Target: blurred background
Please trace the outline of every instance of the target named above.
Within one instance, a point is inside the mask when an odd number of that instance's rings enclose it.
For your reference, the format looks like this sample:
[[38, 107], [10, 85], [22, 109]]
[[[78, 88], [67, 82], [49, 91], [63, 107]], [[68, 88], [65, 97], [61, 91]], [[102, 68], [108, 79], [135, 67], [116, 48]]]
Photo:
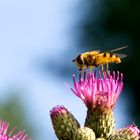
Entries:
[[116, 125], [117, 128], [124, 127], [129, 124], [134, 123], [140, 127], [140, 111], [139, 107], [140, 97], [139, 91], [140, 69], [140, 60], [139, 56], [140, 50], [140, 13], [140, 1], [136, 0], [133, 1], [129, 0], [105, 0], [87, 0], [89, 1], [79, 0], [74, 1], [68, 0], [62, 0], [58, 2], [57, 0], [7, 0], [3, 1], [1, 0], [0, 3], [0, 118], [10, 123], [10, 127], [17, 126], [18, 130], [24, 129], [25, 128], [30, 137], [34, 140], [41, 140], [46, 139], [57, 140], [52, 127], [49, 111], [56, 105], [63, 105], [70, 110], [83, 126], [86, 113], [86, 109], [82, 101], [76, 97], [65, 85], [65, 82], [72, 86], [72, 75], [73, 73], [77, 74], [79, 72], [72, 62], [72, 59], [80, 53], [87, 51], [98, 49], [102, 51], [113, 49], [126, 45], [129, 47], [121, 52], [128, 54], [128, 57], [124, 59], [122, 63], [117, 65], [111, 63], [110, 70], [118, 70], [124, 73], [124, 89], [118, 101], [115, 109]]

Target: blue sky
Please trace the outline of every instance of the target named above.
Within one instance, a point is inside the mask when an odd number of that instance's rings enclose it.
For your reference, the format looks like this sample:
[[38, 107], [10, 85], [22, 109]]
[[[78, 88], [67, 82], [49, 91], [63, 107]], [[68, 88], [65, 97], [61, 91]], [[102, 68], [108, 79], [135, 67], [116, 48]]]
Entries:
[[[26, 116], [32, 116], [28, 118], [30, 124], [37, 128], [36, 140], [41, 139], [47, 139], [56, 140], [49, 115], [49, 110], [54, 106], [58, 104], [62, 104], [66, 106], [75, 116], [79, 120], [82, 125], [86, 114], [86, 109], [82, 102], [72, 94], [69, 90], [64, 84], [64, 80], [57, 77], [48, 71], [46, 72], [47, 76], [40, 72], [37, 63], [44, 59], [49, 61], [52, 60], [57, 61], [58, 58], [63, 60], [63, 54], [69, 50], [75, 49], [73, 40], [75, 39], [76, 35], [74, 37], [71, 31], [77, 22], [81, 21], [79, 15], [84, 14], [81, 7], [78, 5], [84, 2], [79, 0], [75, 1], [67, 0], [68, 1], [62, 0], [61, 2], [56, 0], [49, 1], [49, 0], [7, 0], [3, 1], [0, 1], [0, 67], [0, 94], [1, 100], [7, 101], [10, 97], [12, 93], [1, 94], [11, 89], [23, 89], [24, 93], [19, 95], [27, 113]], [[121, 117], [117, 120], [125, 120], [126, 116], [123, 112], [127, 108], [122, 109], [122, 113], [120, 111]], [[66, 83], [70, 83], [71, 79]], [[120, 110], [119, 106], [116, 110]], [[120, 125], [121, 127], [125, 121]]]

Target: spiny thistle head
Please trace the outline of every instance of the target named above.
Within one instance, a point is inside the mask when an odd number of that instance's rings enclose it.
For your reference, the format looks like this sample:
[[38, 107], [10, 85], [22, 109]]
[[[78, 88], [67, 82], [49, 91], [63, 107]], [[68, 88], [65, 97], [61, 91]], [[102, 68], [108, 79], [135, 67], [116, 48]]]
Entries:
[[29, 135], [25, 134], [25, 130], [20, 131], [16, 134], [14, 134], [14, 132], [15, 128], [14, 127], [8, 135], [7, 132], [9, 127], [9, 123], [6, 122], [2, 120], [0, 120], [0, 140], [32, 140], [27, 136]]
[[70, 112], [63, 106], [58, 106], [54, 107], [50, 112], [50, 114], [52, 121], [53, 127], [57, 136], [59, 140], [71, 140], [71, 138], [72, 138], [74, 134], [80, 126], [78, 122]]
[[123, 74], [118, 72], [116, 74], [114, 71], [112, 75], [106, 72], [103, 72], [103, 74], [100, 73], [100, 71], [98, 71], [97, 75], [96, 72], [92, 73], [86, 73], [85, 71], [83, 75], [80, 71], [79, 75], [79, 79], [77, 82], [74, 74], [73, 76], [74, 86], [74, 90], [72, 87], [71, 89], [75, 95], [82, 99], [85, 104], [88, 108], [92, 106], [94, 108], [98, 107], [99, 108], [113, 108], [122, 90], [123, 86]]
[[123, 138], [123, 140], [140, 140], [140, 129], [137, 129], [139, 128], [135, 125], [131, 125], [129, 126], [128, 126], [125, 128], [118, 130], [111, 136], [110, 136], [109, 140], [119, 140]]
[[50, 112], [51, 118], [55, 117], [60, 116], [68, 112], [66, 108], [63, 106], [58, 106], [60, 105], [53, 107], [51, 111], [50, 109]]
[[103, 138], [98, 138], [95, 140], [106, 140]]
[[73, 140], [95, 140], [95, 134], [92, 129], [91, 129], [87, 127], [82, 127], [78, 129], [73, 138]]

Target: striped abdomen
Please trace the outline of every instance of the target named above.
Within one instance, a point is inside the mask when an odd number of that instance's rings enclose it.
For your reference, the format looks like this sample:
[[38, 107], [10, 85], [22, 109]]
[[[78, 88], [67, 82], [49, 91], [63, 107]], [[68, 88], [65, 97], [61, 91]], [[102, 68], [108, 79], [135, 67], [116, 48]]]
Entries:
[[95, 61], [95, 65], [98, 65], [96, 66], [101, 65], [108, 63], [121, 63], [121, 61], [120, 57], [114, 54], [112, 54], [105, 52], [106, 53], [102, 53], [97, 56]]

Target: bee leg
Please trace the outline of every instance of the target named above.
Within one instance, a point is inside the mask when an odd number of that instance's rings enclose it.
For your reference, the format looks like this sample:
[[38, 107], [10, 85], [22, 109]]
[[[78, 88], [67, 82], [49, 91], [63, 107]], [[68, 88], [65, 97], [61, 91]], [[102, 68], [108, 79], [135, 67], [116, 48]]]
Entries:
[[106, 72], [108, 72], [109, 66], [108, 62], [106, 65]]
[[82, 71], [82, 67], [78, 69], [80, 70], [78, 71]]
[[109, 65], [107, 62], [106, 69], [106, 73], [107, 71], [108, 76], [110, 76]]
[[102, 72], [104, 72], [104, 65], [101, 65], [102, 69]]
[[88, 72], [88, 66], [86, 65], [85, 67]]
[[93, 67], [91, 65], [90, 67], [90, 73], [92, 73], [92, 71]]

